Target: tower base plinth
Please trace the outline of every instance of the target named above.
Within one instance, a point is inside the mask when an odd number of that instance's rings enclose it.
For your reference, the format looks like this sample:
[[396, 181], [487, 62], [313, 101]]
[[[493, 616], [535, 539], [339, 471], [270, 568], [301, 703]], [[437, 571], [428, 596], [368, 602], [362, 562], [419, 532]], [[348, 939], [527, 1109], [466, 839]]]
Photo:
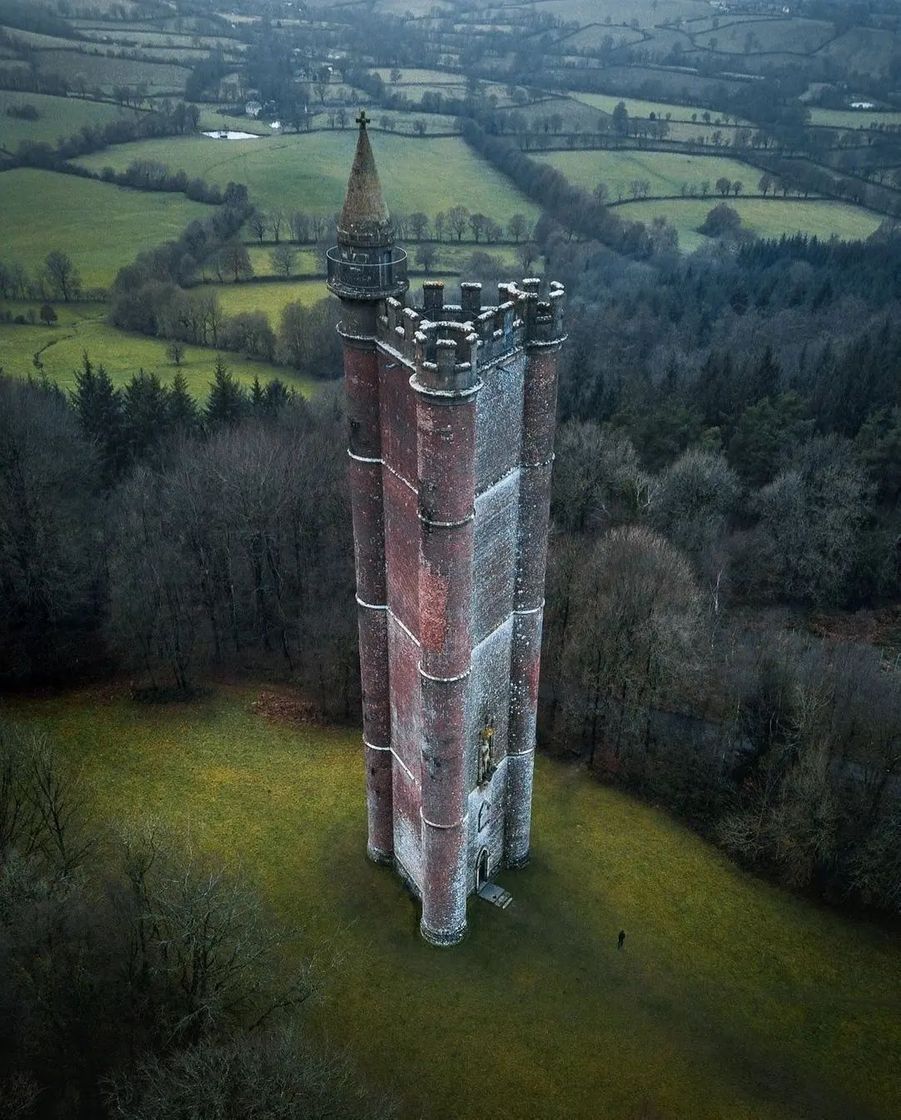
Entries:
[[385, 852], [372, 846], [367, 846], [367, 856], [374, 863], [382, 865], [393, 865], [394, 861], [393, 853], [389, 852]]
[[427, 928], [424, 924], [420, 923], [420, 931], [423, 938], [430, 944], [436, 947], [443, 948], [451, 947], [459, 943], [465, 936], [467, 929], [466, 923], [457, 929], [452, 931], [434, 931]]

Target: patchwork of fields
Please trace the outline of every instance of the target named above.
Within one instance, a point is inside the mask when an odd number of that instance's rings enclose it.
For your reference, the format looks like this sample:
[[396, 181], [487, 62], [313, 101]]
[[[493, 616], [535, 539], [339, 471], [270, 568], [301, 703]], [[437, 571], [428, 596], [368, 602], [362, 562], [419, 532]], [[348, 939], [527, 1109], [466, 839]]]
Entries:
[[[356, 140], [356, 129], [286, 136], [264, 140], [223, 141], [201, 137], [176, 138], [123, 145], [79, 160], [79, 164], [98, 172], [107, 165], [123, 171], [135, 158], [154, 159], [223, 187], [230, 180], [247, 184], [252, 200], [264, 209], [274, 207], [331, 215], [341, 208]], [[414, 139], [379, 132], [372, 140], [385, 193], [393, 209], [401, 213], [420, 210], [431, 216], [462, 202], [473, 212], [480, 211], [497, 221], [506, 222], [518, 210], [534, 220], [538, 215], [537, 207], [516, 190], [511, 183], [473, 153], [463, 140], [454, 137]]]

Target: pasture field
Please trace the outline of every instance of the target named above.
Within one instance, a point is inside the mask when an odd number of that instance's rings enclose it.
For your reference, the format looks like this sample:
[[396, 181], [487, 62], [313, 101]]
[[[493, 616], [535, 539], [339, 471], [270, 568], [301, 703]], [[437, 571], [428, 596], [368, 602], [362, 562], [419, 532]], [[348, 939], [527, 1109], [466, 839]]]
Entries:
[[813, 54], [835, 37], [835, 29], [832, 24], [817, 20], [776, 18], [753, 21], [741, 21], [737, 23], [722, 21], [719, 28], [692, 36], [698, 46], [724, 53], [733, 53], [738, 55], [764, 53], [797, 54], [806, 55]]
[[[100, 125], [120, 119], [124, 116], [133, 117], [136, 111], [105, 103], [26, 92], [0, 91], [0, 147], [13, 153], [21, 142], [32, 141], [54, 144], [61, 138], [67, 138], [78, 132], [84, 125]], [[34, 121], [17, 119], [6, 115], [9, 107], [32, 105], [38, 110], [39, 118]]]
[[653, 113], [658, 117], [666, 118], [669, 113], [673, 120], [691, 121], [692, 115], [696, 113], [698, 122], [703, 124], [702, 117], [705, 110], [711, 113], [711, 125], [722, 123], [723, 118], [720, 113], [698, 106], [684, 105], [668, 102], [654, 101], [607, 94], [572, 91], [568, 96], [611, 115], [619, 101], [624, 102], [630, 116], [647, 118]]
[[838, 127], [852, 129], [868, 129], [880, 125], [896, 127], [901, 126], [901, 112], [847, 109], [843, 110], [817, 107], [810, 107], [810, 123], [814, 125]]
[[[3, 26], [3, 29], [14, 42], [16, 48], [21, 47], [32, 49], [48, 49], [77, 50], [81, 46], [76, 40], [38, 33], [14, 27]], [[89, 50], [91, 45], [84, 44]]]
[[[397, 67], [401, 75], [397, 85], [401, 87], [414, 84], [435, 86], [444, 84], [451, 85], [458, 85], [465, 84], [460, 74], [430, 69]], [[389, 89], [394, 88], [395, 84], [391, 80], [391, 67], [376, 67], [370, 71], [381, 77]]]
[[[171, 138], [127, 144], [78, 160], [81, 165], [97, 171], [108, 165], [122, 171], [136, 158], [154, 159], [223, 186], [230, 180], [248, 185], [252, 201], [264, 209], [275, 207], [331, 215], [342, 205], [356, 141], [356, 127], [340, 131], [327, 131], [260, 140], [224, 141], [200, 137]], [[504, 223], [517, 210], [536, 220], [539, 210], [504, 177], [471, 151], [461, 138], [407, 138], [388, 133], [374, 134], [372, 142], [388, 207], [401, 212], [423, 211], [431, 216], [460, 203]]]
[[300, 302], [305, 305], [311, 305], [328, 298], [329, 294], [324, 280], [313, 279], [296, 281], [273, 281], [261, 283], [215, 284], [205, 286], [217, 293], [222, 310], [228, 315], [234, 315], [239, 313], [260, 311], [266, 314], [273, 328], [277, 330], [282, 311], [289, 303]]
[[38, 270], [49, 252], [58, 248], [69, 254], [81, 274], [84, 288], [108, 287], [119, 268], [133, 260], [137, 253], [179, 235], [191, 220], [211, 216], [212, 207], [187, 200], [183, 195], [140, 192], [70, 175], [36, 169], [16, 169], [0, 174], [0, 210], [4, 224], [2, 258], [19, 262], [32, 273]]
[[709, 14], [709, 4], [704, 0], [658, 0], [654, 7], [645, 0], [538, 0], [533, 6], [536, 11], [550, 14], [559, 19], [578, 22], [583, 27], [596, 23], [605, 24], [609, 16], [614, 31], [617, 25], [626, 24], [637, 18], [640, 27], [656, 26], [675, 20], [688, 20]]
[[833, 58], [852, 73], [856, 71], [866, 75], [884, 75], [891, 71], [901, 49], [901, 41], [897, 33], [881, 29], [861, 27], [853, 27], [841, 36], [824, 47], [818, 57]]
[[[729, 199], [727, 203], [740, 213], [744, 227], [762, 238], [772, 239], [802, 233], [825, 240], [835, 236], [842, 240], [865, 239], [878, 228], [883, 217], [852, 205], [830, 200], [809, 200], [774, 198]], [[692, 251], [710, 240], [697, 232], [707, 214], [721, 198], [668, 200], [659, 202], [648, 201], [630, 202], [616, 208], [615, 212], [625, 219], [649, 222], [658, 215], [666, 217], [678, 230], [680, 246], [684, 251]]]
[[597, 51], [609, 38], [615, 48], [639, 43], [645, 38], [641, 31], [621, 26], [615, 26], [599, 23], [589, 25], [558, 40], [560, 47], [568, 53], [577, 53], [585, 51]]
[[[66, 389], [75, 388], [75, 371], [81, 367], [82, 355], [86, 350], [94, 364], [104, 364], [115, 384], [122, 385], [141, 369], [157, 374], [164, 383], [169, 383], [177, 371], [166, 355], [167, 341], [119, 331], [105, 322], [106, 306], [102, 304], [55, 306], [61, 320], [53, 328], [0, 323], [0, 366], [8, 375], [25, 378], [37, 374], [32, 358], [39, 352], [45, 376]], [[256, 375], [263, 383], [278, 377], [304, 392], [309, 392], [312, 383], [293, 374], [291, 370], [230, 353], [222, 353], [223, 361], [242, 384], [250, 385]], [[217, 357], [215, 350], [187, 345], [181, 369], [191, 392], [200, 399], [206, 397]], [[17, 312], [35, 305], [17, 305], [12, 308]]]
[[591, 190], [601, 181], [608, 185], [611, 199], [630, 197], [630, 185], [633, 180], [646, 180], [651, 183], [651, 195], [678, 195], [684, 183], [696, 187], [705, 181], [711, 194], [719, 177], [742, 181], [747, 191], [755, 189], [761, 173], [758, 169], [724, 156], [622, 150], [618, 151], [575, 151], [540, 153], [530, 153], [536, 160], [550, 164], [566, 175], [572, 183]]
[[189, 71], [184, 67], [146, 61], [139, 61], [118, 57], [111, 58], [100, 54], [87, 54], [74, 51], [37, 51], [34, 56], [41, 74], [56, 74], [66, 77], [75, 88], [81, 85], [88, 89], [99, 88], [108, 93], [116, 86], [145, 84], [149, 94], [180, 93], [184, 91]]
[[[580, 768], [537, 757], [532, 861], [525, 870], [497, 876], [515, 900], [504, 912], [472, 899], [469, 937], [452, 951], [433, 950], [418, 935], [418, 906], [393, 873], [367, 861], [359, 733], [355, 730], [280, 724], [252, 710], [259, 689], [224, 685], [202, 700], [156, 707], [132, 702], [114, 688], [3, 702], [2, 714], [50, 730], [98, 816], [122, 827], [152, 819], [249, 878], [279, 914], [339, 965], [323, 974], [323, 994], [304, 1019], [304, 1029], [348, 1050], [370, 1078], [400, 1095], [402, 1116], [463, 1120], [625, 1120], [660, 1116], [673, 1120], [891, 1120], [897, 1113], [901, 957], [892, 933], [810, 904], [745, 873], [667, 815], [589, 779]], [[475, 1075], [483, 1069], [489, 1039], [493, 1076]], [[625, 950], [615, 949], [618, 929], [627, 930]]]
[[[273, 269], [270, 257], [275, 246], [270, 244], [262, 245], [247, 242], [247, 248], [253, 267], [255, 276], [264, 276], [281, 275]], [[324, 271], [324, 265], [321, 270], [317, 264], [315, 250], [292, 245], [296, 252], [295, 275], [313, 274], [319, 271]]]
[[266, 137], [279, 136], [278, 131], [274, 132], [270, 126], [270, 122], [262, 119], [245, 116], [233, 116], [221, 113], [212, 105], [196, 103], [200, 112], [199, 131], [227, 130], [244, 132]]
[[246, 44], [232, 38], [152, 30], [133, 29], [127, 26], [108, 25], [103, 29], [84, 30], [85, 37], [96, 42], [111, 43], [120, 46], [133, 46], [139, 49], [148, 48], [165, 48], [169, 47], [191, 49], [220, 47], [226, 52], [235, 50], [240, 51], [246, 49]]

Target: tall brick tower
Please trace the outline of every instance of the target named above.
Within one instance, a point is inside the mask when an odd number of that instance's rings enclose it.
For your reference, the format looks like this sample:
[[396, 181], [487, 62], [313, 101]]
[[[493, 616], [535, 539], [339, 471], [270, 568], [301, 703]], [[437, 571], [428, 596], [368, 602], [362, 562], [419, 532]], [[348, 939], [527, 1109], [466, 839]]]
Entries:
[[480, 283], [461, 283], [460, 304], [445, 304], [443, 283], [425, 283], [422, 308], [405, 307], [406, 255], [396, 247], [362, 113], [357, 148], [338, 231], [338, 245], [328, 253], [329, 288], [340, 299], [350, 437], [349, 455], [356, 563], [370, 858], [394, 865], [422, 900], [421, 934], [434, 945], [454, 945], [466, 931], [466, 900], [498, 867], [522, 867], [529, 855], [532, 783], [557, 380], [557, 356], [563, 341], [563, 288], [553, 282], [545, 294], [538, 279], [498, 285], [498, 305], [483, 307]]

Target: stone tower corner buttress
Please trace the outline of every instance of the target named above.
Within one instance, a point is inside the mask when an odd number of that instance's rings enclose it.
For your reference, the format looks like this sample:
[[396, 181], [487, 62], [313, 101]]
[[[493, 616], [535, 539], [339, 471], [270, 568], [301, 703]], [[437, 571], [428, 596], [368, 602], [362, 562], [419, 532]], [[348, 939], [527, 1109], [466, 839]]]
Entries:
[[482, 306], [482, 284], [461, 282], [459, 303], [446, 303], [443, 282], [426, 281], [422, 308], [406, 306], [406, 256], [396, 245], [367, 134], [365, 113], [360, 115], [356, 153], [335, 246], [328, 254], [328, 286], [340, 300], [349, 429], [349, 472], [355, 548], [370, 858], [393, 865], [422, 902], [421, 933], [432, 945], [453, 945], [466, 933], [467, 900], [494, 872], [528, 862], [535, 738], [559, 350], [563, 342], [563, 287], [533, 279], [498, 286], [497, 304]]

